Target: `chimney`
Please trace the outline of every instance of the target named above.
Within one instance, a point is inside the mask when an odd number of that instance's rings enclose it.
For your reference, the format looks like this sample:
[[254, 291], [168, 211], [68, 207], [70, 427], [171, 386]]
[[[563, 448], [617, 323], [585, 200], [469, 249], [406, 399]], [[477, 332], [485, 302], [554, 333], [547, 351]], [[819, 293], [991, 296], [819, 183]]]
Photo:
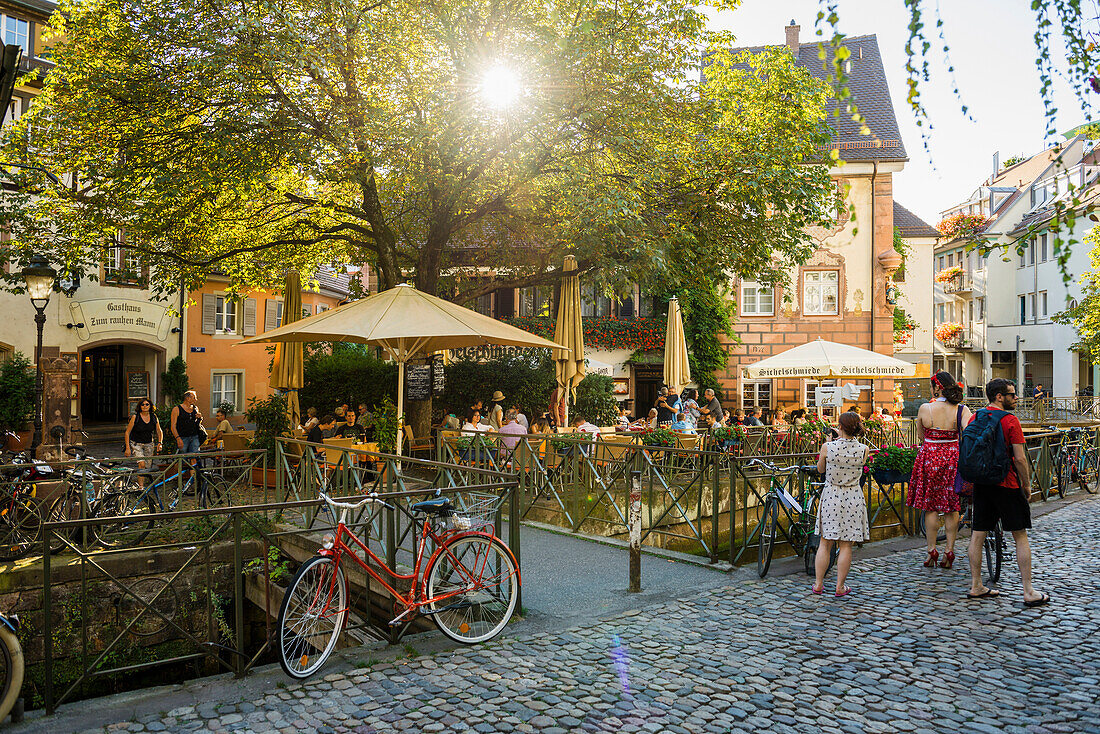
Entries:
[[790, 24], [785, 28], [786, 38], [786, 43], [797, 61], [800, 47], [799, 40], [799, 36], [800, 26], [796, 24], [793, 18]]
[[996, 176], [999, 171], [1000, 167], [1000, 162], [999, 151], [996, 151], [993, 155], [993, 175]]

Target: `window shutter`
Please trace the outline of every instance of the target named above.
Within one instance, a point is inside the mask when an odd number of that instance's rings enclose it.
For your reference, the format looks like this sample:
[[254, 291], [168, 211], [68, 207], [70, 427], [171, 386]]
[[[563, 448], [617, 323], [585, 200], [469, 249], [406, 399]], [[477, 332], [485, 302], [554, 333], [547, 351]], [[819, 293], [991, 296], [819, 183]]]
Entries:
[[246, 297], [243, 301], [243, 320], [242, 324], [243, 336], [256, 336], [256, 308], [257, 306], [256, 299]]
[[211, 335], [215, 333], [216, 315], [216, 296], [212, 294], [203, 294], [202, 299], [202, 326], [201, 333]]
[[265, 319], [264, 332], [276, 329], [277, 311], [277, 301], [274, 299], [267, 299], [265, 303]]

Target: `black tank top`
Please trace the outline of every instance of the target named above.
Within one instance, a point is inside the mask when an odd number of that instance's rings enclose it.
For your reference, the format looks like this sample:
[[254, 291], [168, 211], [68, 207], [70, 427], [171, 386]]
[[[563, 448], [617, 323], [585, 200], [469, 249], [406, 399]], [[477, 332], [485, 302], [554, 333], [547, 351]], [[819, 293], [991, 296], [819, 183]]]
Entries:
[[148, 422], [143, 419], [142, 415], [139, 414], [135, 416], [134, 424], [130, 433], [130, 441], [133, 443], [143, 444], [152, 443], [155, 430], [155, 426], [156, 418], [152, 416]]
[[191, 412], [186, 411], [180, 404], [176, 424], [176, 430], [179, 437], [188, 437], [198, 435], [199, 420], [197, 410], [193, 408]]

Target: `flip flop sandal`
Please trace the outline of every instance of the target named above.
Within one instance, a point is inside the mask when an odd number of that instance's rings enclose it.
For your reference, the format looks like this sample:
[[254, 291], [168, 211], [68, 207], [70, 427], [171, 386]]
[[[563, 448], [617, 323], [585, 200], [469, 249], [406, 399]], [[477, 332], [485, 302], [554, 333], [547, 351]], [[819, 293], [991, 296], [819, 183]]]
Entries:
[[824, 587], [820, 588], [822, 589], [817, 589], [813, 584], [811, 587], [811, 592], [815, 595], [822, 595], [824, 591]]
[[970, 599], [995, 598], [1000, 596], [999, 591], [988, 587], [987, 590], [980, 594], [973, 594], [967, 593], [965, 598]]
[[853, 591], [851, 587], [845, 586], [843, 591], [835, 593], [833, 597], [840, 598], [850, 595]]
[[1023, 605], [1027, 608], [1033, 608], [1042, 606], [1048, 604], [1051, 598], [1049, 594], [1043, 592], [1040, 598], [1030, 601], [1025, 601]]

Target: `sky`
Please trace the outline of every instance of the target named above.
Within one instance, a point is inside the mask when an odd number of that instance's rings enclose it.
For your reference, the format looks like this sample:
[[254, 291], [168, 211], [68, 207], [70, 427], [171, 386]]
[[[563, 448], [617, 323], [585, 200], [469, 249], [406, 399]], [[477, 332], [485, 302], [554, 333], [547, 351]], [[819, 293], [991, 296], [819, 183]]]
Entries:
[[[1036, 21], [1026, 0], [923, 0], [932, 50], [930, 54], [931, 79], [919, 88], [933, 126], [926, 151], [913, 112], [906, 100], [905, 44], [908, 37], [909, 16], [903, 0], [837, 0], [841, 31], [850, 36], [876, 33], [896, 115], [910, 162], [893, 180], [894, 199], [934, 226], [939, 220], [941, 211], [964, 199], [992, 173], [994, 152], [999, 152], [1002, 161], [1015, 154], [1032, 155], [1056, 141], [1046, 138], [1034, 39]], [[744, 0], [737, 10], [711, 14], [711, 28], [733, 31], [740, 45], [784, 44], [784, 27], [793, 20], [801, 26], [800, 42], [816, 42], [814, 24], [820, 3], [816, 0]], [[1088, 120], [1088, 115], [1065, 83], [1056, 81], [1057, 131], [1065, 132]], [[937, 4], [941, 5], [945, 37], [962, 101], [955, 97], [936, 33], [934, 15]], [[1065, 55], [1056, 38], [1052, 40], [1052, 58]], [[1095, 105], [1100, 97], [1090, 91], [1085, 99]], [[972, 122], [960, 110], [963, 102], [968, 106]]]

